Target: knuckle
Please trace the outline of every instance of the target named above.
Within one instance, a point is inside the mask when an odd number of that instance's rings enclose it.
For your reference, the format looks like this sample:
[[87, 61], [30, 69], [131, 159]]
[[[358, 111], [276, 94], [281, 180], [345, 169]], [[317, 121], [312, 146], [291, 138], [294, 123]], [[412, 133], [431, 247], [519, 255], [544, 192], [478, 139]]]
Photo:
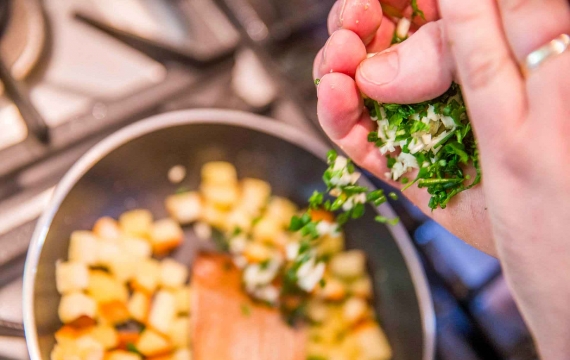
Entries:
[[526, 7], [530, 2], [529, 0], [499, 0], [499, 4], [500, 8], [504, 11], [513, 12], [517, 12], [522, 9]]
[[483, 49], [476, 49], [468, 55], [465, 63], [464, 84], [473, 90], [476, 90], [484, 88], [490, 85], [497, 76], [506, 66], [509, 62], [509, 57], [505, 54], [498, 54], [495, 49], [491, 49], [487, 50]]

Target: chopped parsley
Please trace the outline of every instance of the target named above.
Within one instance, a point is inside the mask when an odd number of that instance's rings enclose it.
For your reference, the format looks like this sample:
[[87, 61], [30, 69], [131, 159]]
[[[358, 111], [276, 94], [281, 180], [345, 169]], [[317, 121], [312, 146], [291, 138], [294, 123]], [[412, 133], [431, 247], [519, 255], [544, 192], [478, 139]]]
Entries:
[[248, 317], [250, 316], [252, 311], [249, 305], [247, 304], [241, 304], [240, 309], [241, 309], [241, 313], [245, 316]]
[[413, 0], [411, 1], [412, 13], [412, 19], [417, 16], [419, 16], [423, 19], [425, 20], [425, 15], [423, 11], [419, 9], [417, 2], [417, 0]]

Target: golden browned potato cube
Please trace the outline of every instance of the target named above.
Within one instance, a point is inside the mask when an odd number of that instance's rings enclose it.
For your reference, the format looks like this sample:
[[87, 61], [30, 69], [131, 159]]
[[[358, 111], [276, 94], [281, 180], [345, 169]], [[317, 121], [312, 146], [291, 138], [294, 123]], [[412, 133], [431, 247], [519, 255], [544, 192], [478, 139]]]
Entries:
[[160, 284], [164, 287], [173, 289], [184, 285], [188, 278], [188, 270], [187, 266], [180, 263], [170, 258], [165, 258], [167, 259], [162, 260], [160, 266], [161, 266], [160, 271]]
[[142, 292], [136, 291], [131, 296], [127, 305], [127, 307], [132, 318], [143, 324], [147, 322], [148, 315], [150, 308], [150, 303], [151, 301], [150, 296]]
[[191, 288], [188, 286], [187, 286], [176, 289], [174, 292], [175, 300], [176, 304], [177, 314], [190, 314], [190, 296]]
[[125, 234], [130, 235], [137, 237], [147, 237], [150, 232], [153, 220], [152, 212], [144, 209], [137, 209], [123, 213], [119, 218], [119, 225], [121, 229]]
[[150, 236], [150, 240], [154, 253], [158, 255], [164, 255], [172, 250], [182, 243], [184, 235], [182, 229], [178, 223], [172, 219], [166, 218], [155, 222], [152, 226]]
[[307, 307], [307, 315], [313, 322], [318, 323], [324, 322], [327, 318], [329, 312], [327, 304], [320, 300], [316, 299], [309, 300]]
[[50, 355], [51, 360], [68, 360], [72, 359], [83, 360], [103, 360], [104, 356], [104, 346], [90, 336], [82, 336], [75, 341], [61, 344], [56, 344]]
[[344, 237], [340, 234], [337, 236], [325, 235], [321, 240], [318, 245], [317, 250], [319, 255], [333, 255], [343, 251], [345, 246], [344, 241]]
[[99, 304], [99, 316], [102, 321], [106, 324], [120, 324], [126, 322], [130, 317], [129, 311], [125, 302], [116, 300], [111, 301], [102, 303]]
[[329, 264], [329, 268], [334, 275], [344, 279], [352, 279], [364, 276], [366, 273], [366, 260], [364, 252], [360, 250], [348, 250], [350, 251], [343, 252], [336, 255], [332, 258]]
[[228, 214], [226, 222], [227, 222], [226, 228], [230, 231], [240, 228], [239, 229], [244, 232], [249, 232], [251, 229], [253, 221], [253, 217], [245, 208], [241, 207], [236, 207]]
[[98, 260], [98, 239], [91, 231], [74, 231], [71, 235], [68, 253], [69, 260], [75, 262], [83, 263], [87, 265], [95, 265]]
[[189, 330], [190, 326], [188, 317], [176, 317], [172, 323], [169, 334], [172, 344], [176, 347], [188, 347], [190, 342], [189, 335]]
[[201, 220], [206, 223], [216, 228], [223, 230], [234, 230], [232, 229], [228, 229], [227, 218], [229, 215], [229, 213], [218, 208], [210, 204], [206, 204], [201, 215]]
[[135, 346], [139, 352], [143, 355], [148, 357], [153, 356], [157, 356], [166, 354], [172, 350], [172, 344], [163, 336], [157, 332], [152, 329], [146, 328], [142, 333]]
[[171, 291], [161, 290], [156, 293], [153, 299], [148, 319], [148, 325], [152, 328], [163, 334], [168, 334], [173, 321], [176, 315], [177, 310], [176, 307], [176, 300], [174, 295]]
[[367, 325], [359, 326], [354, 335], [355, 335], [360, 346], [363, 360], [389, 360], [392, 356], [391, 348], [385, 335], [377, 323], [369, 322]]
[[258, 216], [261, 210], [266, 206], [271, 193], [271, 186], [266, 182], [258, 179], [250, 178], [244, 178], [241, 182], [241, 190], [240, 207], [246, 210], [250, 214], [254, 216]]
[[89, 274], [89, 281], [87, 289], [87, 293], [98, 303], [103, 303], [115, 300], [126, 302], [128, 298], [128, 291], [125, 285], [123, 284], [117, 279], [108, 273], [100, 270], [91, 270]]
[[172, 356], [172, 360], [192, 360], [192, 355], [191, 351], [187, 348], [182, 348], [184, 349], [180, 349], [176, 350]]
[[117, 332], [114, 327], [107, 325], [97, 325], [90, 330], [89, 334], [97, 341], [107, 350], [115, 348], [118, 344], [118, 336]]
[[186, 224], [199, 220], [202, 209], [202, 201], [200, 195], [196, 192], [188, 192], [172, 195], [167, 197], [165, 203], [166, 208], [171, 217], [182, 224]]
[[362, 297], [360, 298], [368, 299], [372, 297], [373, 288], [371, 280], [369, 276], [365, 276], [352, 281], [349, 285], [349, 292], [355, 296]]
[[93, 233], [97, 236], [102, 239], [114, 240], [120, 238], [121, 234], [121, 230], [117, 221], [110, 217], [103, 217], [98, 219], [95, 224], [93, 228]]
[[152, 255], [152, 247], [149, 242], [142, 238], [132, 237], [129, 236], [122, 239], [122, 246], [123, 250], [131, 256], [138, 258], [136, 259], [145, 258], [150, 258]]
[[242, 255], [251, 263], [257, 263], [274, 258], [275, 251], [262, 244], [253, 242], [248, 242]]
[[62, 294], [84, 290], [88, 286], [89, 278], [89, 272], [86, 264], [77, 262], [64, 262], [58, 261], [56, 264], [56, 286], [59, 293]]
[[269, 217], [263, 217], [254, 225], [252, 233], [255, 240], [261, 242], [273, 244], [283, 231], [283, 227], [281, 223], [277, 219]]
[[345, 286], [342, 282], [336, 279], [329, 276], [324, 278], [325, 279], [325, 283], [324, 287], [318, 286], [315, 289], [315, 295], [320, 298], [328, 300], [336, 301], [341, 300], [346, 296], [346, 290]]
[[230, 162], [217, 161], [205, 163], [201, 170], [201, 174], [202, 182], [211, 184], [224, 185], [235, 185], [237, 182], [237, 173], [235, 167]]
[[94, 299], [80, 292], [71, 293], [63, 295], [59, 304], [58, 313], [60, 320], [64, 323], [70, 323], [82, 316], [86, 316], [92, 319], [95, 318], [97, 311], [97, 305]]
[[142, 359], [141, 355], [137, 354], [138, 353], [122, 350], [113, 350], [105, 355], [105, 360], [142, 360]]
[[157, 260], [153, 259], [144, 259], [146, 260], [141, 260], [138, 264], [136, 272], [131, 282], [131, 286], [136, 290], [144, 292], [149, 295], [153, 293], [157, 287], [159, 283], [160, 275], [160, 264]]
[[97, 261], [96, 265], [102, 266], [109, 269], [111, 263], [117, 258], [124, 255], [121, 247], [119, 242], [115, 241], [103, 240], [99, 240], [97, 244]]
[[369, 314], [369, 308], [367, 302], [361, 298], [355, 297], [347, 299], [343, 306], [343, 315], [344, 319], [349, 325], [353, 325], [366, 318]]
[[282, 227], [288, 227], [290, 223], [292, 216], [298, 212], [298, 209], [296, 205], [288, 199], [280, 197], [272, 197], [267, 207], [264, 217], [272, 218], [278, 221]]
[[233, 184], [216, 184], [204, 183], [200, 185], [200, 190], [206, 204], [214, 206], [224, 210], [228, 210], [237, 204], [239, 197], [239, 189], [237, 185]]

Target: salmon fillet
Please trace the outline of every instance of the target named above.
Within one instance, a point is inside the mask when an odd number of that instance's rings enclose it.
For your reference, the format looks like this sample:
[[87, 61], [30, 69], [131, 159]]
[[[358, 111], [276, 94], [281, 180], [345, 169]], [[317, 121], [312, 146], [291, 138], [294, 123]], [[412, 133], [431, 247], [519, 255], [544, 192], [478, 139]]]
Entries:
[[282, 319], [278, 310], [253, 303], [241, 288], [240, 272], [233, 264], [229, 256], [217, 254], [202, 254], [195, 261], [192, 271], [192, 285], [191, 306], [192, 312], [191, 329], [193, 336], [194, 360], [306, 360], [306, 334], [304, 330], [291, 328]]

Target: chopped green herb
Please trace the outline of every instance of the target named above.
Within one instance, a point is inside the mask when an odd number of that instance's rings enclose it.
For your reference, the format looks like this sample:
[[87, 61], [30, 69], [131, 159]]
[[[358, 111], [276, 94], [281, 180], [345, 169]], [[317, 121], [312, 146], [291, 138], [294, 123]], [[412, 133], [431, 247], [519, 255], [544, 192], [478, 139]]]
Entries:
[[317, 87], [320, 83], [321, 79], [315, 79], [314, 83]]
[[423, 11], [419, 9], [417, 2], [417, 0], [413, 0], [411, 1], [412, 11], [412, 19], [417, 16], [420, 16], [424, 21], [425, 19], [425, 15]]

